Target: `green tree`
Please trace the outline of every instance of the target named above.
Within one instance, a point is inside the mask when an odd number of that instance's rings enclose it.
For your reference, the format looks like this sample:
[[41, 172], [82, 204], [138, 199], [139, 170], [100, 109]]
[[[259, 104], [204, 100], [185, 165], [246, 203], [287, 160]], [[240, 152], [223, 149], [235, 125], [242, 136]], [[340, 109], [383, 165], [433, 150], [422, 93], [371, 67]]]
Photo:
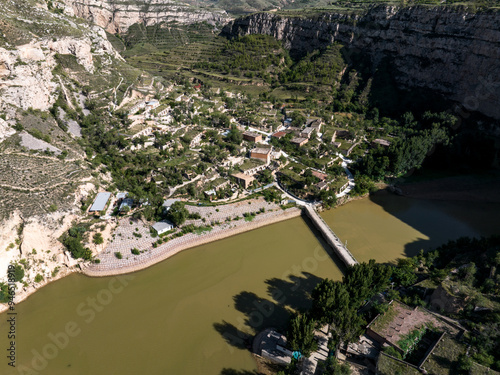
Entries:
[[357, 338], [361, 333], [364, 324], [366, 324], [363, 319], [351, 305], [349, 293], [346, 287], [342, 282], [325, 279], [316, 286], [312, 293], [313, 304], [311, 310], [312, 317], [322, 324], [330, 324], [330, 329], [336, 348], [342, 342], [346, 343], [351, 342]]
[[227, 136], [227, 140], [230, 142], [238, 145], [241, 144], [241, 143], [243, 139], [242, 132], [236, 128], [237, 127], [233, 125]]
[[411, 258], [406, 258], [402, 259], [398, 259], [397, 265], [393, 267], [393, 272], [392, 277], [395, 283], [402, 286], [409, 286], [413, 284], [417, 281], [416, 268], [415, 260]]
[[177, 201], [172, 205], [167, 213], [167, 217], [174, 225], [179, 226], [183, 224], [186, 220], [189, 214], [188, 210], [185, 207], [184, 203], [180, 201]]
[[8, 285], [9, 284], [0, 282], [0, 303], [7, 303], [9, 300], [9, 292]]
[[289, 320], [289, 327], [287, 333], [287, 342], [290, 348], [295, 351], [296, 350], [300, 351], [307, 358], [317, 348], [317, 344], [314, 338], [315, 321], [306, 314], [296, 314]]
[[392, 273], [392, 270], [389, 266], [378, 264], [373, 259], [366, 263], [364, 262], [348, 268], [343, 278], [343, 281], [350, 296], [350, 301], [352, 306], [357, 309], [368, 299], [371, 299], [375, 294], [380, 292], [386, 288]]
[[21, 282], [25, 275], [24, 267], [18, 264], [17, 263], [14, 267], [14, 278], [16, 282]]
[[328, 209], [335, 206], [337, 199], [335, 191], [331, 190], [323, 190], [319, 193], [319, 197], [321, 201], [322, 201], [325, 208]]

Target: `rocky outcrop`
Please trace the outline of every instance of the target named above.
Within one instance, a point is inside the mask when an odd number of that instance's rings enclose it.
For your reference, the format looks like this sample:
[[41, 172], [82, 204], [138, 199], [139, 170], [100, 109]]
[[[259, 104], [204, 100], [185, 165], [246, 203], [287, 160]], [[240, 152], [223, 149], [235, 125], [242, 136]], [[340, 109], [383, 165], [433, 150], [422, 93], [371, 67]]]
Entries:
[[8, 123], [4, 119], [0, 118], [0, 142], [14, 134], [15, 134], [16, 131], [10, 127]]
[[92, 22], [102, 27], [107, 31], [111, 33], [125, 33], [131, 25], [139, 23], [144, 25], [149, 26], [163, 22], [176, 22], [184, 24], [190, 24], [200, 22], [206, 22], [213, 25], [226, 23], [230, 20], [226, 12], [221, 10], [211, 10], [196, 8], [177, 1], [167, 0], [145, 0], [132, 2], [124, 0], [64, 0], [67, 7], [76, 15]]
[[97, 26], [93, 26], [86, 31], [86, 36], [78, 38], [66, 36], [61, 38], [34, 40], [28, 44], [17, 46], [11, 49], [0, 48], [0, 109], [7, 103], [23, 109], [31, 108], [35, 109], [46, 110], [51, 107], [55, 99], [55, 94], [58, 84], [54, 79], [53, 70], [57, 64], [55, 54], [69, 54], [75, 56], [78, 63], [86, 70], [91, 73], [95, 72], [94, 57], [98, 55], [109, 58], [122, 59], [106, 38], [105, 31]]
[[457, 314], [463, 310], [464, 305], [464, 301], [460, 298], [451, 294], [441, 285], [439, 285], [432, 294], [430, 298], [430, 304], [432, 309], [436, 311], [444, 312], [450, 314]]
[[498, 62], [500, 57], [500, 12], [483, 12], [473, 13], [455, 8], [417, 6], [413, 7], [399, 8], [388, 6], [377, 6], [362, 15], [324, 14], [313, 18], [285, 17], [268, 13], [260, 13], [233, 21], [223, 29], [223, 35], [230, 36], [253, 34], [267, 34], [281, 40], [292, 53], [304, 53], [338, 42], [350, 47], [350, 51], [360, 51], [370, 57], [373, 69], [377, 68], [382, 61], [388, 61], [396, 82], [400, 88], [409, 90], [416, 88], [428, 89], [443, 95], [448, 99], [459, 103], [468, 111], [477, 111], [492, 118], [500, 119], [500, 66]]

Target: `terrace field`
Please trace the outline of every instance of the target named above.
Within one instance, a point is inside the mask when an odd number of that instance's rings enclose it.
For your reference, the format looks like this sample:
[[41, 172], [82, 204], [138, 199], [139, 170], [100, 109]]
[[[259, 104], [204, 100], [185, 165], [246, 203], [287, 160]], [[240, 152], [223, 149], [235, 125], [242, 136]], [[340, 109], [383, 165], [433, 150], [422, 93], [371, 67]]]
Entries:
[[75, 199], [75, 191], [81, 182], [86, 179], [90, 180], [90, 172], [85, 170], [76, 162], [67, 162], [51, 157], [39, 155], [9, 154], [1, 153], [0, 158], [0, 193], [2, 197], [0, 201], [0, 217], [5, 218], [14, 210], [18, 210], [27, 217], [52, 211], [69, 209], [74, 207]]

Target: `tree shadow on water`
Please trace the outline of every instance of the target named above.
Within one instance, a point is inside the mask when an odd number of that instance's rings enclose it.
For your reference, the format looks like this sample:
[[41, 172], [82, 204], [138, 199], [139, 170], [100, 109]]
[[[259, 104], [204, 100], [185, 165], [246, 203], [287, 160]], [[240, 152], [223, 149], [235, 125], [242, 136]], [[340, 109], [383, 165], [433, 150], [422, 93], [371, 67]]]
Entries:
[[238, 349], [250, 348], [252, 337], [267, 328], [273, 327], [279, 330], [284, 331], [287, 327], [289, 318], [293, 311], [302, 311], [310, 307], [311, 302], [310, 294], [314, 288], [322, 279], [310, 273], [303, 272], [300, 276], [293, 275], [285, 279], [274, 278], [266, 280], [267, 288], [267, 293], [271, 298], [263, 298], [252, 292], [246, 291], [242, 291], [233, 297], [234, 306], [236, 310], [244, 314], [243, 318], [239, 318], [234, 322], [230, 323], [226, 321], [213, 324], [214, 329], [222, 336], [228, 345]]
[[311, 300], [310, 295], [312, 291], [322, 279], [322, 278], [307, 272], [303, 272], [301, 276], [292, 275], [287, 279], [272, 278], [265, 281], [268, 286], [267, 290], [269, 295], [275, 301], [281, 306], [288, 307], [297, 311], [303, 311], [309, 309], [311, 305]]
[[239, 370], [225, 368], [221, 371], [220, 375], [262, 375], [261, 373], [257, 371]]
[[214, 323], [213, 327], [225, 340], [227, 344], [232, 346], [238, 349], [247, 349], [250, 339], [250, 335], [240, 330], [232, 324], [225, 321], [221, 323]]
[[248, 349], [251, 345], [253, 336], [268, 327], [273, 327], [285, 329], [290, 313], [287, 309], [267, 299], [259, 297], [254, 293], [245, 291], [238, 294], [233, 297], [235, 309], [245, 314], [244, 318], [238, 318], [235, 325], [226, 321], [213, 324], [214, 329], [222, 336], [228, 345], [238, 349]]
[[255, 293], [244, 291], [233, 297], [235, 308], [246, 315], [243, 323], [252, 330], [255, 335], [263, 329], [268, 327], [285, 328], [286, 323], [291, 312], [283, 306], [281, 306], [268, 299], [259, 297]]

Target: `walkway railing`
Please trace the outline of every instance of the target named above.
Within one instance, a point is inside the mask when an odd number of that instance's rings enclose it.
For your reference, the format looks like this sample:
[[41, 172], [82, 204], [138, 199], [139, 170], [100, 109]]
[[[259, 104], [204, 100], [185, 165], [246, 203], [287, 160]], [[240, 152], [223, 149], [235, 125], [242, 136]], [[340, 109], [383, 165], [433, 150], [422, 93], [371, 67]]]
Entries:
[[308, 214], [313, 221], [326, 239], [329, 240], [330, 244], [338, 253], [340, 257], [348, 267], [359, 263], [350, 252], [347, 248], [329, 226], [317, 212], [316, 210], [309, 206], [305, 206], [306, 210]]

